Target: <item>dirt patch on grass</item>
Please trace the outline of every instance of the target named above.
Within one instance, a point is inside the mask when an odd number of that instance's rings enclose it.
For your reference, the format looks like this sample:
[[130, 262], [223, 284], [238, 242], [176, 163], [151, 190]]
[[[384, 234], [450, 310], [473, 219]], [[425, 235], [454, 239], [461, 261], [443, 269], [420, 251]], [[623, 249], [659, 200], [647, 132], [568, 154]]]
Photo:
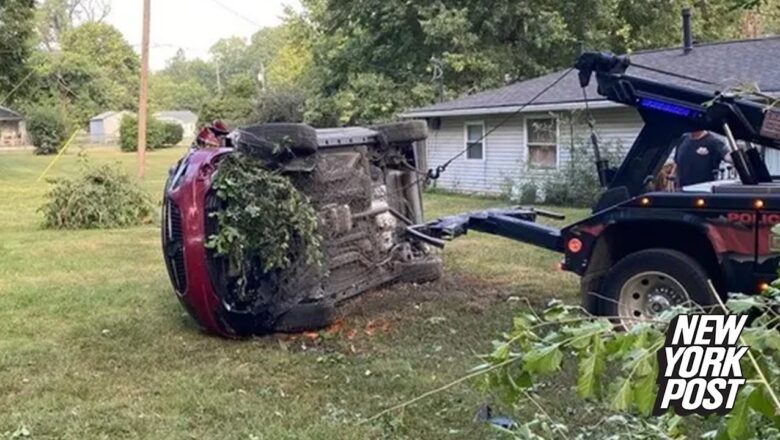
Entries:
[[446, 302], [450, 308], [454, 307], [470, 313], [481, 313], [491, 306], [509, 300], [513, 295], [513, 290], [511, 285], [487, 281], [473, 276], [458, 274], [446, 274], [439, 281], [420, 285], [414, 284], [405, 284], [369, 292], [344, 304], [340, 309], [340, 314], [347, 319], [403, 318], [420, 305], [427, 303]]

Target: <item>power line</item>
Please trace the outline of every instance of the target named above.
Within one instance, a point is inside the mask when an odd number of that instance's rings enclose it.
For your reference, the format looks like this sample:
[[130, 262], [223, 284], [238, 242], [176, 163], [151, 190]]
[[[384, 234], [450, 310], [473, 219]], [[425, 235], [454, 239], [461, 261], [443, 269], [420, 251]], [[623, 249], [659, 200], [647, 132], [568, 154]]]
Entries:
[[245, 15], [233, 9], [225, 4], [219, 0], [211, 0], [214, 4], [226, 11], [246, 22], [255, 26], [259, 28], [263, 28], [264, 26], [250, 19]]

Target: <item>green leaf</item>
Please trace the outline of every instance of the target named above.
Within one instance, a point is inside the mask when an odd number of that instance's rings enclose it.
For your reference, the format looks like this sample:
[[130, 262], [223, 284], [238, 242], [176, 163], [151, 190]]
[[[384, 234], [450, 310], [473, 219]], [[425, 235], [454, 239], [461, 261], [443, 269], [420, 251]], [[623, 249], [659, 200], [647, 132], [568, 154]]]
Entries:
[[645, 416], [649, 416], [653, 410], [657, 394], [656, 389], [656, 378], [653, 374], [648, 374], [638, 380], [635, 386], [634, 395], [637, 407], [641, 414]]
[[755, 388], [750, 394], [748, 398], [748, 403], [749, 407], [760, 413], [770, 419], [775, 420], [776, 424], [780, 419], [780, 415], [778, 415], [778, 410], [775, 406], [771, 397], [763, 385]]
[[729, 299], [726, 305], [731, 312], [735, 314], [743, 314], [755, 308], [763, 308], [764, 305], [755, 297], [750, 297], [742, 295], [736, 295]]
[[496, 363], [500, 363], [504, 362], [508, 359], [510, 351], [509, 345], [505, 343], [498, 345], [490, 356], [492, 361]]
[[749, 420], [750, 407], [749, 404], [749, 396], [754, 392], [754, 387], [750, 385], [746, 385], [740, 392], [736, 400], [733, 410], [729, 416], [726, 424], [727, 432], [732, 439], [744, 439], [748, 437], [750, 431]]
[[625, 412], [630, 409], [633, 395], [633, 391], [630, 380], [626, 378], [627, 379], [621, 379], [616, 393], [612, 401], [610, 406], [613, 410]]
[[550, 374], [558, 371], [562, 362], [563, 354], [560, 349], [558, 344], [547, 346], [530, 351], [525, 354], [523, 358], [524, 364], [524, 369], [530, 373], [545, 374]]
[[559, 321], [568, 317], [568, 310], [562, 301], [553, 299], [555, 300], [550, 301], [546, 310], [544, 310], [543, 315], [544, 320], [550, 322]]
[[577, 392], [580, 397], [584, 399], [595, 397], [598, 395], [600, 388], [600, 377], [604, 369], [605, 346], [600, 335], [595, 335], [592, 339], [590, 346], [590, 352], [580, 360], [577, 388]]

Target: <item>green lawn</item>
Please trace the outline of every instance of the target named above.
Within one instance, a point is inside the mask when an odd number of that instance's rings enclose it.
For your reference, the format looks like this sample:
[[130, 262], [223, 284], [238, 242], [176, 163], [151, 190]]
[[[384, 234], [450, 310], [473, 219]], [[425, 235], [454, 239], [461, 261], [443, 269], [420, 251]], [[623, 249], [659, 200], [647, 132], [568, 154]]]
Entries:
[[[340, 333], [323, 335], [318, 341], [300, 337], [277, 337], [238, 342], [219, 339], [200, 334], [172, 295], [161, 257], [158, 228], [153, 225], [124, 230], [64, 232], [42, 230], [38, 207], [43, 203], [48, 184], [35, 182], [51, 158], [34, 157], [27, 153], [0, 154], [0, 378], [0, 438], [11, 438], [23, 426], [33, 438], [298, 439], [485, 438], [484, 432], [473, 423], [474, 412], [486, 397], [475, 382], [464, 384], [375, 422], [360, 424], [360, 420], [463, 376], [479, 362], [476, 355], [490, 350], [490, 341], [510, 326], [512, 314], [524, 307], [524, 301], [508, 301], [509, 297], [526, 298], [537, 305], [554, 297], [577, 302], [576, 278], [556, 271], [557, 255], [497, 238], [474, 234], [450, 245], [444, 253], [448, 275], [440, 282], [426, 286], [403, 286], [371, 294], [346, 306], [350, 313]], [[426, 196], [429, 217], [491, 206], [497, 201], [438, 194]], [[158, 201], [167, 170], [185, 150], [155, 151], [148, 156], [148, 178], [143, 184]], [[129, 171], [135, 171], [135, 157], [107, 150], [89, 150], [91, 162], [119, 161]], [[52, 172], [52, 178], [78, 172], [78, 156], [68, 153]], [[565, 404], [551, 414], [566, 417]], [[566, 210], [575, 219], [585, 211]]]

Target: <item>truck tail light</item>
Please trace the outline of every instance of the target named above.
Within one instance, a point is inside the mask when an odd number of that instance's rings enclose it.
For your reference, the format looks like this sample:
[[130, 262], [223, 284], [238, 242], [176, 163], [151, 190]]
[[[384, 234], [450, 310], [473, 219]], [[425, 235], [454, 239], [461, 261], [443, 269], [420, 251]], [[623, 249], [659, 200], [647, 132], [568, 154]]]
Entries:
[[573, 238], [568, 241], [567, 246], [568, 251], [575, 254], [581, 252], [583, 248], [583, 244], [581, 240], [577, 238]]

